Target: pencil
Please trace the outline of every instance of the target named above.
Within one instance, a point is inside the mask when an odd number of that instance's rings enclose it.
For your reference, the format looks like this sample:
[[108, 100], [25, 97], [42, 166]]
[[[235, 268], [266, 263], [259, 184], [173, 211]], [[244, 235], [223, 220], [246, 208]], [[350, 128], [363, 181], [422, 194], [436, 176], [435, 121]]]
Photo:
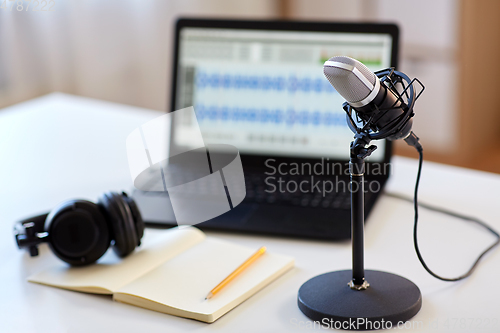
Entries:
[[237, 268], [228, 276], [214, 288], [209, 292], [205, 299], [210, 299], [229, 283], [231, 281], [250, 265], [263, 254], [266, 252], [266, 248], [267, 247], [263, 246], [256, 252], [251, 256], [242, 264]]

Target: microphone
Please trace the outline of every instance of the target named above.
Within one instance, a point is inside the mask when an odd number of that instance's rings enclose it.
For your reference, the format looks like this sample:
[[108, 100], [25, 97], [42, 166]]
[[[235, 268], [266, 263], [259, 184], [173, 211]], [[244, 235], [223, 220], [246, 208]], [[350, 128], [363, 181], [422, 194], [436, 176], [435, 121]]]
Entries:
[[[408, 118], [403, 115], [408, 109], [408, 104], [402, 99], [401, 94], [397, 91], [395, 87], [391, 86], [390, 81], [381, 82], [377, 75], [360, 62], [352, 58], [344, 56], [335, 56], [326, 61], [323, 68], [324, 74], [330, 83], [355, 111], [360, 118], [367, 123], [370, 129], [381, 134], [378, 138], [386, 138], [390, 140], [404, 139], [410, 145], [419, 148], [418, 138], [411, 130], [413, 121], [410, 117], [414, 114], [412, 112]], [[397, 130], [387, 131], [387, 135], [383, 135], [388, 128], [396, 128]], [[407, 75], [397, 72], [398, 74]]]
[[[413, 107], [424, 88], [418, 79], [411, 80], [406, 74], [391, 69], [387, 69], [374, 73], [356, 59], [337, 55], [324, 63], [324, 73], [329, 82], [346, 101], [342, 106], [347, 115], [347, 124], [354, 134], [350, 147], [349, 174], [350, 172], [352, 269], [327, 273], [314, 277], [303, 284], [298, 293], [298, 306], [304, 314], [315, 321], [323, 322], [325, 318], [340, 328], [349, 329], [342, 325], [352, 321], [357, 322], [366, 318], [373, 320], [385, 320], [393, 323], [406, 321], [419, 312], [422, 301], [421, 292], [413, 282], [392, 273], [364, 269], [364, 190], [365, 158], [369, 157], [377, 147], [369, 144], [374, 140], [386, 138], [390, 140], [402, 139], [419, 150], [419, 179], [423, 156], [422, 149], [415, 134], [411, 130], [412, 125]], [[414, 85], [417, 81], [422, 88], [417, 95]], [[352, 329], [373, 329], [367, 326]], [[415, 206], [417, 202], [415, 193]]]

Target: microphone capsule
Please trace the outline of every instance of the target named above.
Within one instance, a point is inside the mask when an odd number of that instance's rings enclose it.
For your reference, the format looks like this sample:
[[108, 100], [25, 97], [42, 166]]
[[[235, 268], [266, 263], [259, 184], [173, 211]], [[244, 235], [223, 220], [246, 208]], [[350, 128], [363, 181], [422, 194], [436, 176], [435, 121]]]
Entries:
[[361, 107], [370, 103], [375, 97], [380, 89], [380, 81], [376, 75], [362, 63], [352, 58], [344, 56], [335, 56], [325, 62], [323, 70], [325, 76], [331, 84], [346, 101], [354, 107]]

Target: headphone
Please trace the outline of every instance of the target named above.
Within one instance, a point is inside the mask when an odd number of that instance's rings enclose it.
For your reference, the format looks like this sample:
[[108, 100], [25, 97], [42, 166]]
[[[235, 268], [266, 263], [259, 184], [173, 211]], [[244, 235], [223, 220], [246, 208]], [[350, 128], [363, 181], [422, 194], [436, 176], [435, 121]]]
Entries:
[[46, 242], [57, 257], [69, 264], [75, 266], [87, 265], [95, 262], [105, 253], [111, 244], [114, 251], [119, 257], [124, 257], [133, 252], [136, 247], [140, 245], [144, 230], [144, 224], [139, 210], [134, 200], [128, 197], [126, 193], [107, 192], [100, 196], [98, 202], [94, 203], [86, 200], [71, 200], [61, 203], [49, 213], [33, 217], [17, 222], [14, 227], [14, 233], [17, 244], [20, 249], [26, 248], [32, 257], [38, 255], [38, 247], [40, 243]]

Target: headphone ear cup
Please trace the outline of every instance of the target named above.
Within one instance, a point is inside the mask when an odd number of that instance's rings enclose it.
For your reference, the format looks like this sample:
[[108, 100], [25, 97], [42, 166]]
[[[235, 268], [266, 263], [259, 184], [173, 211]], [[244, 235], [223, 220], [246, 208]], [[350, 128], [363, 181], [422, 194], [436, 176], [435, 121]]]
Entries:
[[137, 246], [140, 246], [142, 237], [143, 237], [144, 233], [145, 225], [138, 207], [134, 199], [130, 197], [128, 197], [127, 193], [123, 192], [122, 193], [122, 197], [125, 202], [128, 206], [130, 210], [131, 211], [137, 238], [138, 241]]
[[49, 246], [56, 255], [62, 260], [74, 266], [78, 266], [90, 264], [96, 261], [105, 253], [109, 246], [110, 242], [110, 235], [108, 226], [104, 216], [98, 206], [90, 201], [80, 200], [71, 200], [63, 203], [50, 212], [47, 218], [44, 228], [48, 233], [48, 240]]
[[99, 200], [98, 204], [104, 212], [106, 216], [113, 240], [114, 240], [113, 249], [118, 256], [124, 257], [131, 253], [138, 244], [138, 240], [137, 233], [135, 229], [134, 222], [130, 208], [119, 194], [114, 192], [109, 192], [102, 195]]

